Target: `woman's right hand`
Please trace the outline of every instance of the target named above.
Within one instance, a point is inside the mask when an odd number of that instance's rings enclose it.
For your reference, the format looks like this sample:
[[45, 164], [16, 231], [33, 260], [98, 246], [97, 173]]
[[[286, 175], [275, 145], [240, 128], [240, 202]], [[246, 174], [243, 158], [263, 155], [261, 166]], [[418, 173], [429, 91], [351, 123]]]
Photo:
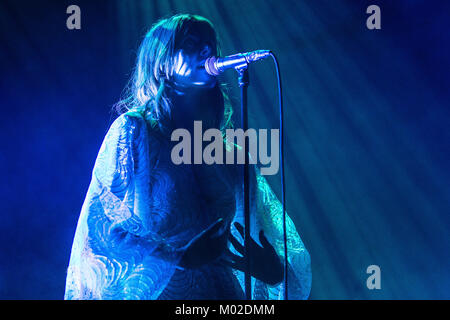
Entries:
[[180, 267], [190, 269], [197, 268], [207, 263], [212, 262], [221, 256], [227, 246], [227, 242], [229, 231], [229, 226], [226, 225], [224, 220], [221, 218], [215, 222], [192, 239], [187, 245], [180, 249], [183, 253], [183, 256], [179, 264]]

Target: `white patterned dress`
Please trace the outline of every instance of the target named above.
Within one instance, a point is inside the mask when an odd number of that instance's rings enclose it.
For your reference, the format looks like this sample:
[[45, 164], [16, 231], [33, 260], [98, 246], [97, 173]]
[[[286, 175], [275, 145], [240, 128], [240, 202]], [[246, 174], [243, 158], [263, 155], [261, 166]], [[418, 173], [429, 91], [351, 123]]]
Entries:
[[[237, 221], [243, 224], [241, 185], [237, 166], [223, 165], [174, 165], [170, 157], [172, 144], [171, 140], [150, 127], [140, 114], [129, 112], [118, 117], [111, 126], [101, 146], [92, 174], [92, 178], [79, 218], [71, 253], [66, 282], [65, 299], [244, 299], [243, 288], [244, 277], [242, 272], [216, 262], [204, 265], [197, 269], [181, 269], [177, 266], [181, 258], [180, 248], [220, 217], [230, 224]], [[261, 227], [281, 258], [284, 256], [282, 229], [282, 208], [266, 181], [256, 170], [251, 170], [251, 201], [252, 237], [256, 240]], [[291, 220], [288, 216], [289, 299], [306, 299], [309, 295], [311, 284], [310, 258]], [[283, 299], [283, 284], [271, 286], [253, 278], [253, 299]], [[231, 225], [231, 233], [243, 242], [236, 229]]]

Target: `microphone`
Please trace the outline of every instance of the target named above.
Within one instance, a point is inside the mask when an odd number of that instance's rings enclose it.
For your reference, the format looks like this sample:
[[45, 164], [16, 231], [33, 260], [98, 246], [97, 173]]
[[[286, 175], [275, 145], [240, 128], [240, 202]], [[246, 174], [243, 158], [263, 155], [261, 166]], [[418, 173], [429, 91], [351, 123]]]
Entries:
[[267, 57], [271, 54], [271, 50], [259, 50], [251, 52], [240, 53], [224, 57], [215, 57], [213, 56], [205, 60], [205, 70], [209, 75], [216, 76], [228, 69], [233, 68], [237, 70], [245, 67], [252, 62], [258, 61]]

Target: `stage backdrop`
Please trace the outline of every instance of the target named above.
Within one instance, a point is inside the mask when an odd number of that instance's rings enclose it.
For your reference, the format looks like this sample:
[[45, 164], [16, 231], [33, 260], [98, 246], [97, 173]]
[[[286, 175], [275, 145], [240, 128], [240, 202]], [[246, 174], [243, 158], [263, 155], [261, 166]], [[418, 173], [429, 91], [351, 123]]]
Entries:
[[[76, 224], [98, 150], [107, 129], [116, 116], [110, 109], [118, 100], [132, 69], [138, 45], [147, 30], [157, 19], [177, 13], [196, 13], [211, 19], [220, 32], [224, 54], [260, 49], [273, 49], [280, 61], [285, 97], [287, 208], [312, 257], [313, 283], [310, 299], [409, 299], [450, 298], [449, 212], [450, 204], [449, 60], [448, 1], [255, 0], [72, 1], [15, 1], [0, 2], [0, 60], [1, 148], [0, 299], [62, 299], [64, 294], [65, 274]], [[254, 128], [277, 128], [278, 120], [274, 65], [268, 60], [251, 66], [250, 109], [250, 126]], [[375, 3], [381, 7], [381, 31], [366, 28], [367, 7]], [[81, 10], [81, 30], [69, 30], [66, 26], [67, 6], [77, 4]], [[377, 264], [381, 269], [381, 290], [368, 290], [366, 268]], [[235, 105], [239, 102], [235, 73], [230, 70], [227, 75]], [[278, 195], [280, 190], [279, 176], [271, 176], [269, 181]]]

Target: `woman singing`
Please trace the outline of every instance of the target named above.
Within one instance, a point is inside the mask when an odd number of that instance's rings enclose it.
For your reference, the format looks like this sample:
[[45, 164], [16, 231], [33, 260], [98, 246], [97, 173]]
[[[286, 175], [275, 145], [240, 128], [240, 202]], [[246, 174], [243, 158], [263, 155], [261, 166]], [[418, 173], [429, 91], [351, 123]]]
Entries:
[[[73, 244], [67, 276], [65, 299], [244, 299], [244, 273], [243, 222], [242, 171], [240, 165], [218, 164], [174, 164], [171, 160], [172, 143], [170, 134], [177, 128], [184, 128], [192, 132], [194, 121], [202, 121], [203, 130], [210, 128], [226, 129], [231, 127], [231, 108], [217, 79], [205, 72], [204, 63], [209, 56], [218, 55], [216, 32], [210, 21], [200, 16], [181, 14], [160, 21], [151, 28], [140, 45], [135, 69], [125, 97], [118, 105], [122, 113], [112, 124], [101, 146], [93, 169], [91, 182], [81, 211]], [[252, 276], [252, 299], [283, 299], [283, 250], [282, 207], [267, 183], [255, 168], [251, 166], [251, 219], [250, 272]], [[291, 220], [287, 216], [289, 258], [288, 287], [290, 299], [306, 299], [309, 295], [311, 283], [310, 258]]]

